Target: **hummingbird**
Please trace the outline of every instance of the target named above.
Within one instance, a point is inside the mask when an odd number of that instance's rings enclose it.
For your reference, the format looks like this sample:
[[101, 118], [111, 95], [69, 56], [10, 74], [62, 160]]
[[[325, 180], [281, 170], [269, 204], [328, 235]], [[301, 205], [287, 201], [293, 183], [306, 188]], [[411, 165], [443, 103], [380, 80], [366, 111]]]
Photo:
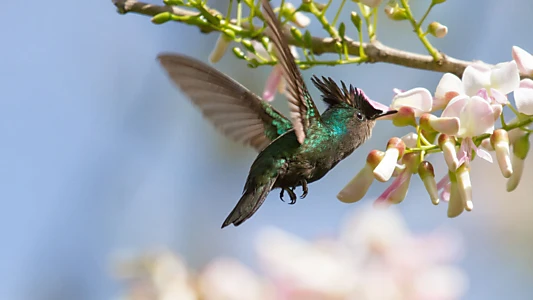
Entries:
[[311, 97], [281, 29], [281, 25], [267, 0], [262, 0], [265, 20], [270, 31], [269, 37], [278, 61], [281, 65], [287, 89], [286, 93], [290, 110], [290, 119], [284, 116], [270, 104], [233, 79], [202, 62], [184, 55], [163, 53], [158, 56], [158, 60], [171, 79], [214, 126], [229, 138], [255, 148], [259, 153], [251, 167], [240, 199], [223, 223], [222, 228], [231, 224], [238, 226], [251, 217], [264, 202], [271, 190], [281, 188], [280, 197], [283, 201], [285, 192], [289, 195], [290, 204], [295, 204], [297, 197], [294, 191], [298, 187], [302, 188], [301, 199], [308, 195], [308, 184], [320, 179], [368, 139], [371, 135], [376, 119], [397, 112], [392, 110], [384, 111], [375, 108], [369, 101], [363, 91], [350, 85], [348, 88], [341, 80], [341, 87], [331, 78], [312, 76], [311, 81], [322, 94], [322, 99], [328, 107], [321, 115]]

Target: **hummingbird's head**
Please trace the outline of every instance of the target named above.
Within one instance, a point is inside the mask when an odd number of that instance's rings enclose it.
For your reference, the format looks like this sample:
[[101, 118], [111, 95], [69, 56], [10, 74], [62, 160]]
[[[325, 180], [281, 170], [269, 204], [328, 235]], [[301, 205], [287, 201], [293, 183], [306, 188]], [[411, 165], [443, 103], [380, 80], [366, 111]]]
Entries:
[[361, 89], [353, 87], [350, 83], [349, 89], [342, 80], [341, 83], [342, 89], [338, 86], [332, 78], [323, 77], [321, 79], [314, 75], [311, 80], [314, 84], [322, 93], [323, 100], [331, 107], [339, 106], [340, 107], [344, 107], [348, 106], [354, 109], [355, 118], [361, 121], [374, 121], [379, 118], [396, 113], [396, 110], [383, 110], [376, 107], [369, 99]]

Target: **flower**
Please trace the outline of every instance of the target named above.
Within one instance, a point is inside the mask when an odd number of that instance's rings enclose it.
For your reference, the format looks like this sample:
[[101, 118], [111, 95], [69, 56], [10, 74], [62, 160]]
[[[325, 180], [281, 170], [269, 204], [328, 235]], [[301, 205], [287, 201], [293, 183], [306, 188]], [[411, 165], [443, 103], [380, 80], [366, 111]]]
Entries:
[[426, 112], [430, 112], [432, 108], [433, 103], [433, 99], [430, 92], [426, 89], [422, 88], [416, 88], [406, 91], [402, 91], [395, 89], [396, 94], [393, 99], [391, 104], [391, 108], [397, 110], [403, 107], [409, 107], [413, 109], [416, 117], [418, 117]]
[[514, 97], [517, 109], [520, 112], [527, 115], [533, 115], [533, 80], [529, 79], [524, 79], [520, 81], [519, 88], [514, 91]]
[[221, 33], [210, 55], [209, 59], [211, 63], [217, 63], [224, 55], [232, 40], [230, 37], [223, 33]]
[[495, 150], [498, 163], [503, 176], [506, 178], [509, 178], [513, 172], [510, 155], [509, 141], [508, 132], [502, 129], [498, 129], [493, 132], [490, 138], [490, 142], [493, 149]]
[[520, 78], [517, 65], [515, 61], [500, 63], [492, 67], [489, 67], [483, 64], [477, 64], [469, 66], [464, 70], [462, 83], [463, 82], [466, 95], [471, 96], [478, 95], [483, 96], [484, 99], [489, 100], [494, 103], [503, 104], [507, 104], [507, 94], [515, 90], [519, 85]]
[[533, 55], [532, 55], [518, 46], [513, 46], [512, 49], [512, 56], [517, 65], [518, 68], [520, 72], [524, 75], [529, 76], [533, 75]]
[[472, 150], [474, 150], [478, 156], [488, 161], [493, 162], [490, 154], [484, 150], [476, 147], [471, 138], [481, 134], [490, 133], [494, 130], [494, 109], [486, 100], [478, 96], [471, 97], [464, 95], [460, 95], [451, 100], [443, 112], [441, 117], [450, 117], [459, 119], [459, 129], [456, 136], [464, 139], [461, 144], [461, 150], [458, 154], [459, 164], [470, 161], [472, 157]]
[[383, 158], [373, 171], [373, 173], [376, 179], [382, 182], [388, 181], [392, 175], [395, 169], [397, 161], [402, 157], [405, 149], [405, 145], [403, 141], [396, 137], [392, 137], [389, 141], [387, 145], [387, 149]]
[[348, 203], [352, 203], [361, 200], [364, 196], [368, 190], [374, 179], [373, 171], [383, 158], [385, 154], [384, 152], [377, 150], [372, 150], [367, 157], [366, 164], [354, 178], [338, 193], [337, 198], [342, 202]]

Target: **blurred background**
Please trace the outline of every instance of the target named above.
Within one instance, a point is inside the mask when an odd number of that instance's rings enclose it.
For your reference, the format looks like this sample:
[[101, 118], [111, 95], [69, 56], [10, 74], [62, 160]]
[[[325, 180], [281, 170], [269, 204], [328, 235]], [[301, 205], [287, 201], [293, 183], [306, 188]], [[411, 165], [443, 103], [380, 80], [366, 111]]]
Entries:
[[[387, 185], [375, 183], [362, 202], [350, 205], [339, 202], [335, 195], [363, 166], [366, 153], [374, 148], [383, 149], [390, 135], [403, 136], [409, 129], [395, 128], [388, 122], [377, 124], [372, 139], [339, 165], [322, 180], [311, 185], [309, 197], [292, 206], [280, 201], [277, 193], [272, 193], [256, 215], [242, 226], [221, 230], [220, 225], [239, 198], [250, 165], [257, 153], [220, 136], [171, 83], [154, 59], [162, 51], [184, 53], [206, 61], [218, 34], [202, 35], [196, 28], [176, 23], [154, 26], [146, 16], [117, 14], [111, 1], [59, 1], [53, 3], [30, 1], [8, 1], [1, 8], [0, 85], [0, 194], [2, 206], [0, 210], [0, 299], [111, 299], [121, 294], [125, 286], [113, 273], [117, 258], [161, 248], [179, 253], [192, 269], [199, 269], [218, 256], [235, 257], [253, 268], [257, 267], [255, 244], [257, 234], [266, 226], [274, 226], [305, 239], [336, 235], [347, 215], [366, 209]], [[456, 264], [469, 279], [464, 299], [531, 299], [533, 292], [533, 226], [529, 216], [533, 213], [533, 160], [529, 156], [521, 185], [512, 193], [507, 193], [497, 165], [476, 160], [473, 168], [474, 210], [455, 219], [446, 218], [446, 204], [433, 207], [419, 179], [413, 179], [407, 199], [396, 207], [410, 231], [416, 234], [446, 229], [462, 239], [464, 254]], [[434, 9], [427, 21], [437, 20], [449, 27], [446, 39], [433, 39], [435, 46], [446, 54], [466, 60], [478, 59], [491, 63], [511, 60], [511, 46], [516, 45], [533, 52], [533, 41], [528, 34], [532, 24], [533, 1], [472, 0], [468, 1], [450, 1]], [[442, 74], [383, 64], [315, 68], [303, 72], [305, 79], [316, 73], [353, 83], [373, 99], [389, 104], [395, 88], [407, 89], [422, 86], [433, 92]], [[385, 18], [381, 8], [377, 37], [385, 44], [409, 51], [425, 53], [407, 23], [392, 22]], [[229, 53], [216, 67], [259, 94], [271, 68], [249, 69]], [[412, 1], [418, 17], [431, 1]], [[228, 1], [209, 1], [214, 8], [225, 11]], [[349, 24], [348, 15], [356, 5], [348, 1], [343, 19]], [[324, 35], [316, 21], [309, 28], [316, 35]], [[274, 105], [286, 112], [286, 102], [280, 96]], [[445, 168], [439, 160], [434, 160], [439, 179]], [[317, 89], [311, 88], [311, 94], [318, 98]]]

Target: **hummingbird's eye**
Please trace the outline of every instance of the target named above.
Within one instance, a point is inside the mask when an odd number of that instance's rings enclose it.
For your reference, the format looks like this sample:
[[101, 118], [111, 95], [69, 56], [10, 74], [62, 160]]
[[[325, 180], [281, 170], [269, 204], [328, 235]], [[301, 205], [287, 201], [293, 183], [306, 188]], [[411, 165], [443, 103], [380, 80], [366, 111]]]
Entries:
[[364, 117], [362, 113], [358, 112], [357, 114], [357, 118], [362, 121], [363, 121]]

